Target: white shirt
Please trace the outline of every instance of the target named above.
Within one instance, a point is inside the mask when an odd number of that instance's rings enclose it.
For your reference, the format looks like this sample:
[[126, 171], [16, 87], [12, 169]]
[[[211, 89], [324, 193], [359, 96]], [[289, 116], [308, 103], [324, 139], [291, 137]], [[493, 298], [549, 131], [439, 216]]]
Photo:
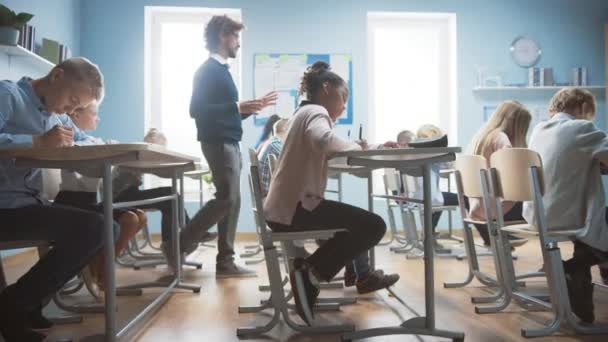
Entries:
[[[577, 239], [597, 249], [608, 252], [608, 229], [605, 217], [605, 197], [599, 160], [608, 159], [608, 138], [605, 132], [598, 129], [591, 121], [576, 119], [567, 113], [557, 113], [551, 119], [536, 126], [531, 136], [530, 148], [539, 153], [542, 159], [545, 184], [543, 200], [549, 230], [571, 230], [580, 229]], [[524, 218], [530, 223], [534, 223], [534, 209], [532, 203], [526, 201], [523, 212]]]
[[210, 56], [212, 58], [219, 62], [219, 63], [224, 65], [228, 65], [228, 61], [220, 55], [216, 53], [211, 53]]
[[[60, 190], [65, 191], [95, 192], [97, 192], [101, 184], [101, 178], [94, 178], [85, 176], [77, 172], [66, 169], [61, 169], [61, 179]], [[105, 144], [103, 140], [95, 137], [90, 137], [91, 143], [101, 145]]]

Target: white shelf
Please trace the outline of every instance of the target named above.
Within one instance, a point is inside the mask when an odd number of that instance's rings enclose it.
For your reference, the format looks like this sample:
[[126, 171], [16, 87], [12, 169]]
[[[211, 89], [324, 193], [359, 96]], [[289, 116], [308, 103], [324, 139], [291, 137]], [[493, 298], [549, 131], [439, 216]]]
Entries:
[[56, 65], [35, 53], [28, 50], [20, 46], [0, 45], [0, 55], [4, 55], [9, 57], [9, 59], [15, 58], [38, 69], [49, 70]]
[[[518, 86], [504, 86], [500, 87], [474, 87], [473, 90], [475, 92], [481, 92], [504, 91], [524, 91], [545, 90], [559, 90], [563, 88], [569, 86], [539, 86], [535, 87], [525, 86], [520, 87]], [[600, 90], [607, 89], [607, 86], [575, 86], [574, 88], [584, 89], [589, 90]]]

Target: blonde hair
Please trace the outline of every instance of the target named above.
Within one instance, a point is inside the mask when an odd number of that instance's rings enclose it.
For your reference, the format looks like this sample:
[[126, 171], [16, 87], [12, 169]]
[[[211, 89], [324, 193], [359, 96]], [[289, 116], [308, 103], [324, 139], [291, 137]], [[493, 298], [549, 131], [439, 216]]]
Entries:
[[61, 69], [66, 77], [70, 78], [72, 80], [85, 83], [89, 88], [93, 97], [99, 103], [103, 100], [104, 94], [104, 78], [98, 66], [87, 59], [83, 57], [74, 57], [66, 60], [55, 66], [51, 72], [57, 69]]
[[284, 118], [281, 118], [273, 124], [273, 134], [276, 135], [286, 132], [288, 125], [289, 120]]
[[508, 137], [513, 147], [518, 147], [523, 148], [527, 147], [526, 137], [530, 122], [532, 117], [529, 111], [520, 103], [516, 101], [504, 101], [499, 106], [487, 122], [481, 129], [473, 141], [471, 153], [477, 155], [483, 155], [484, 149], [495, 135], [501, 132], [505, 133]]
[[154, 144], [165, 146], [167, 145], [167, 139], [165, 135], [162, 132], [155, 128], [151, 128], [147, 133], [144, 138], [144, 142]]
[[416, 136], [420, 139], [433, 138], [440, 137], [444, 135], [443, 131], [438, 127], [434, 125], [430, 124], [426, 124], [421, 126], [418, 130]]
[[409, 144], [412, 141], [416, 139], [416, 135], [411, 131], [407, 130], [402, 130], [404, 131], [399, 132], [397, 136], [397, 143], [405, 145]]
[[567, 87], [558, 91], [552, 98], [549, 105], [549, 116], [552, 117], [557, 113], [562, 112], [569, 114], [580, 119], [591, 119], [595, 115], [596, 107], [596, 103], [594, 95], [590, 91], [571, 87]]

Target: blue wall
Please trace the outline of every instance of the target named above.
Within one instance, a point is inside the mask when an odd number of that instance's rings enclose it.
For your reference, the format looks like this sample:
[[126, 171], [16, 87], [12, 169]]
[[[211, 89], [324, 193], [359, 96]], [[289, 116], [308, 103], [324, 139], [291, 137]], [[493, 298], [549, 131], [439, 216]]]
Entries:
[[[4, 5], [16, 12], [26, 12], [36, 15], [29, 23], [36, 27], [37, 33], [36, 42], [40, 44], [43, 37], [59, 41], [68, 45], [75, 55], [79, 54], [80, 48], [80, 0], [55, 0], [51, 1], [45, 0], [1, 0], [0, 4]], [[15, 254], [18, 251], [2, 251], [3, 256]]]
[[[408, 1], [318, 0], [296, 1], [260, 0], [255, 1], [235, 0], [128, 0], [89, 0], [81, 2], [80, 43], [82, 54], [99, 64], [106, 76], [107, 94], [101, 113], [103, 118], [99, 130], [99, 135], [126, 141], [135, 141], [141, 138], [144, 128], [144, 52], [144, 5], [241, 8], [247, 29], [243, 34], [243, 99], [252, 96], [252, 61], [254, 52], [293, 52], [352, 53], [354, 65], [354, 125], [365, 124], [372, 118], [367, 118], [366, 12], [375, 11], [451, 12], [457, 13], [458, 103], [458, 141], [464, 147], [482, 123], [482, 107], [509, 98], [516, 98], [531, 106], [545, 105], [552, 94], [547, 92], [517, 93], [482, 96], [473, 95], [472, 89], [476, 84], [476, 65], [507, 73], [506, 82], [526, 82], [526, 72], [511, 61], [508, 48], [512, 40], [522, 33], [537, 39], [544, 52], [539, 66], [553, 66], [557, 81], [568, 81], [568, 71], [574, 66], [585, 66], [589, 69], [591, 84], [605, 84], [604, 45], [604, 23], [608, 21], [608, 2], [603, 0], [547, 0], [543, 1], [515, 0], [504, 1], [474, 0], [414, 0]], [[367, 205], [364, 182], [348, 178], [345, 184], [345, 197], [348, 202], [362, 206]], [[252, 146], [261, 130], [248, 119], [244, 124], [243, 147]], [[253, 221], [248, 204], [248, 191], [244, 191], [241, 230], [253, 230]], [[598, 114], [598, 125], [605, 127], [604, 94], [601, 98]], [[344, 135], [348, 127], [338, 127]]]
[[80, 51], [80, 0], [1, 0], [0, 4], [4, 5], [16, 12], [27, 12], [35, 15], [30, 24], [36, 27], [36, 40], [39, 45], [42, 41], [42, 37], [56, 40], [68, 46], [72, 51], [73, 55], [78, 55]]

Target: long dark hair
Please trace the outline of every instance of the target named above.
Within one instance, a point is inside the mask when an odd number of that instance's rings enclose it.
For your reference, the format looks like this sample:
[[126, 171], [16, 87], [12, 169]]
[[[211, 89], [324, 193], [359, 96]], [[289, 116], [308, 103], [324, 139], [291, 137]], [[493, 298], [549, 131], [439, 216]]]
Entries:
[[257, 142], [256, 141], [255, 149], [256, 149], [265, 141], [269, 138], [272, 133], [274, 124], [282, 118], [278, 115], [274, 113], [273, 115], [269, 117], [265, 124], [262, 132]]

